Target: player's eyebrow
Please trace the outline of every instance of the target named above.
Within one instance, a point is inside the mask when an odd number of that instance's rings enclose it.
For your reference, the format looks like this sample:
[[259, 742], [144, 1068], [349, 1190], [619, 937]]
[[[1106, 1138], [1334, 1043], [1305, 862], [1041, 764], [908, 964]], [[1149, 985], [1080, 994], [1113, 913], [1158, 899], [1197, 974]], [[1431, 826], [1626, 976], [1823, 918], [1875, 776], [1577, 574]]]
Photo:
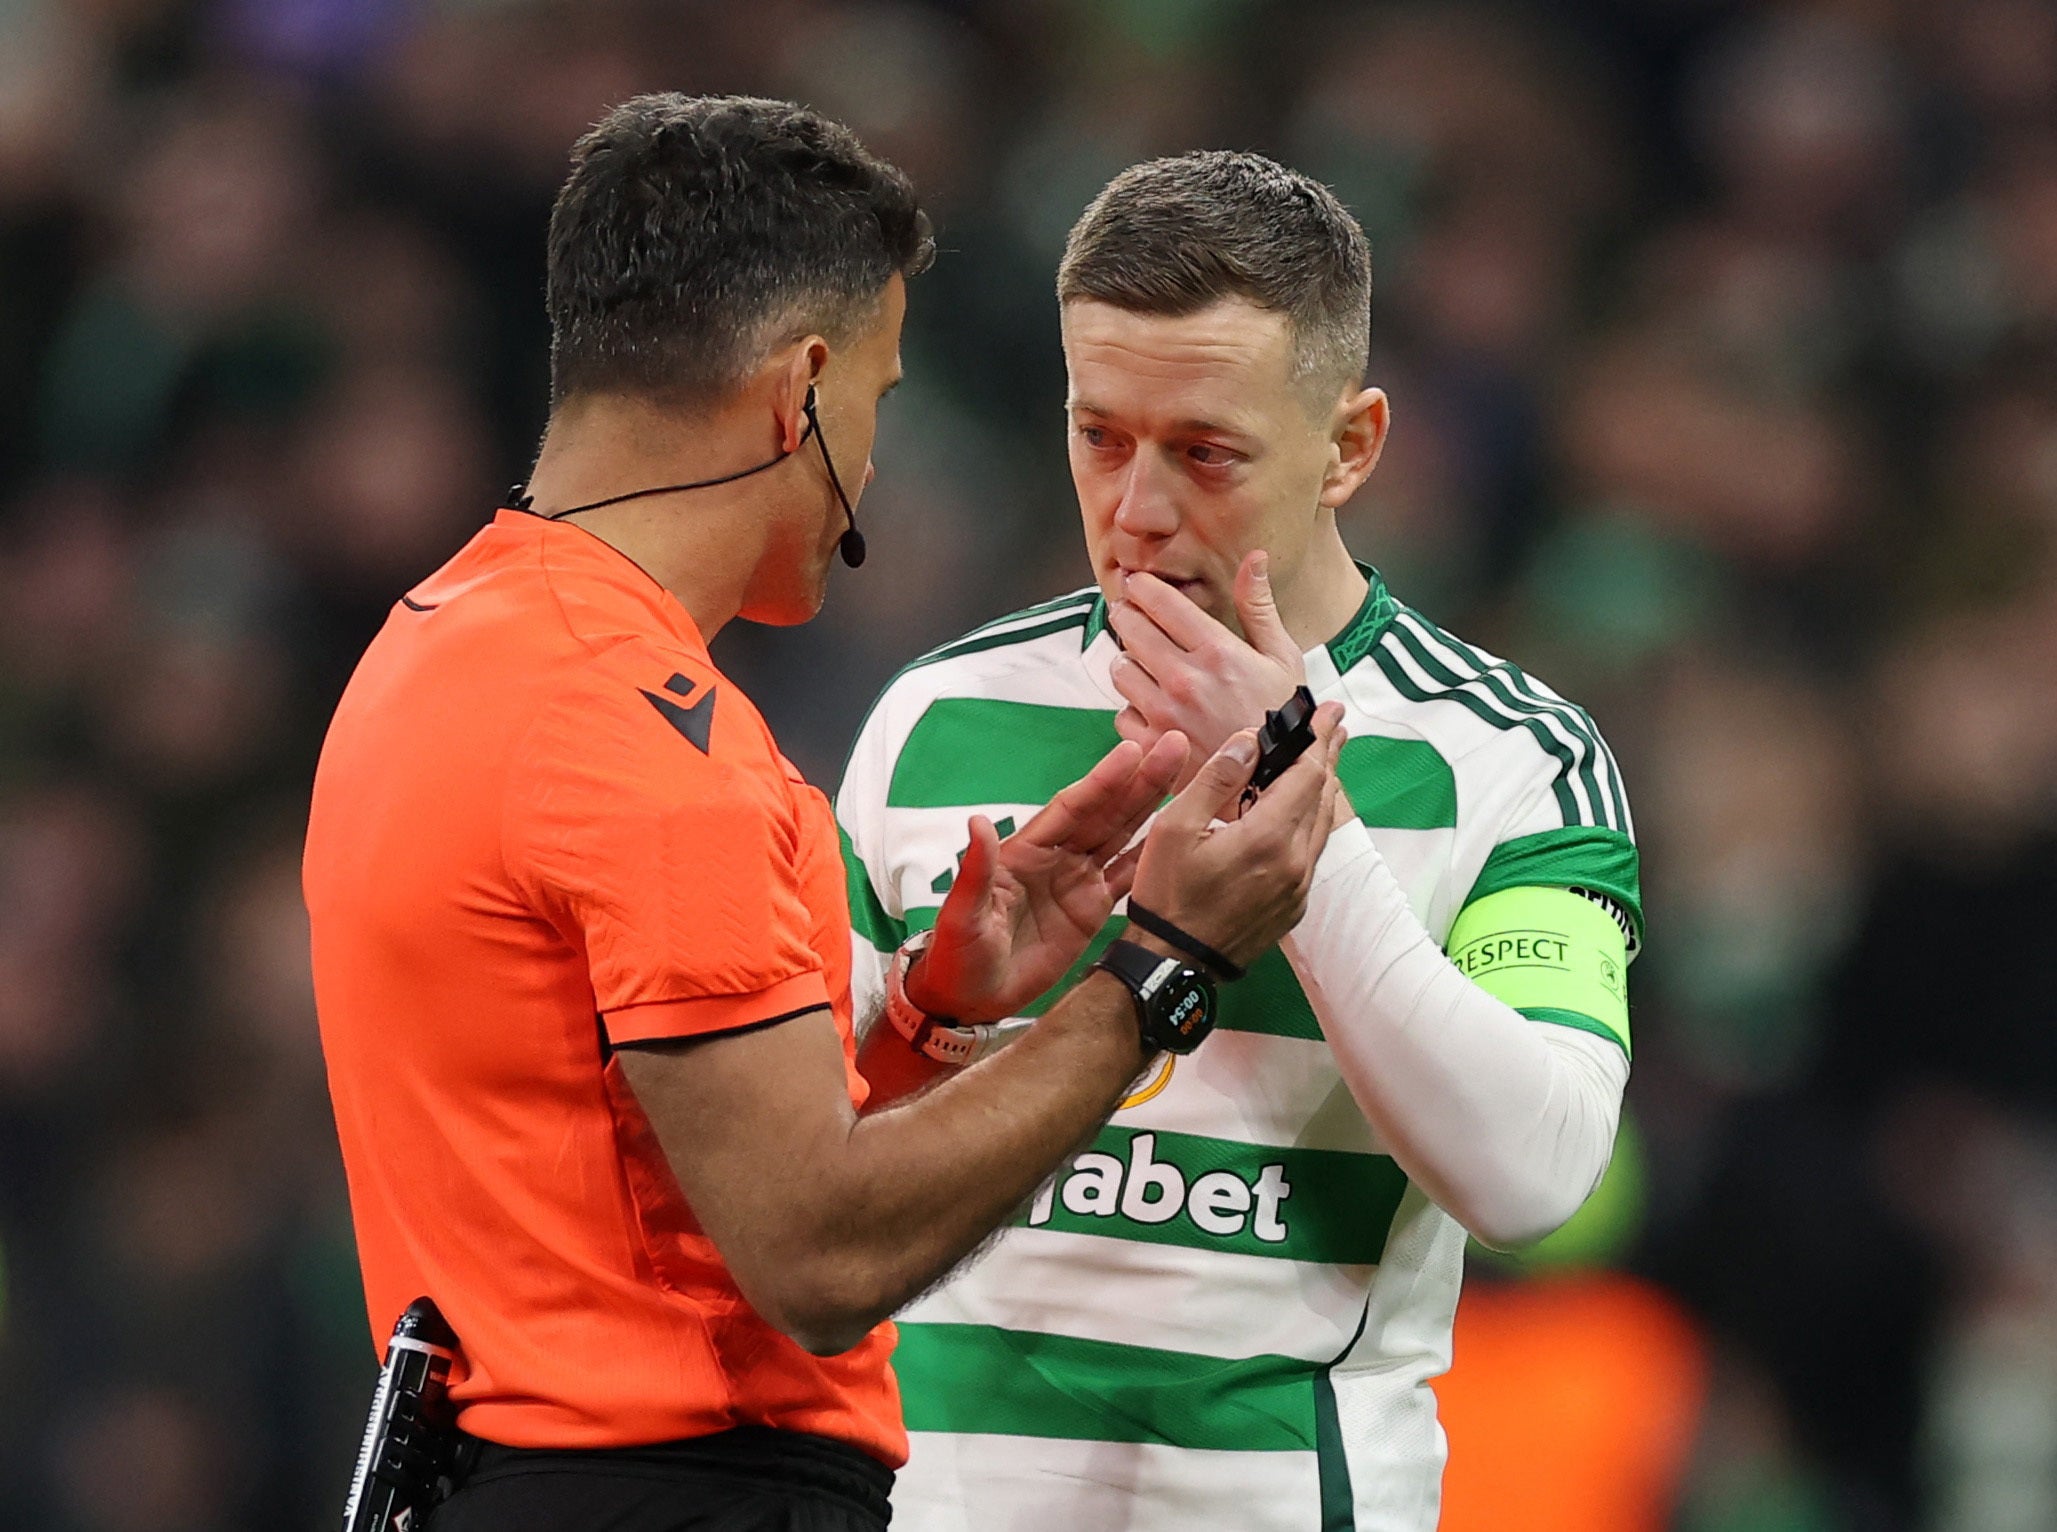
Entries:
[[[1222, 435], [1249, 437], [1257, 434], [1245, 426], [1230, 421], [1214, 420], [1203, 417], [1186, 417], [1171, 422], [1173, 432], [1186, 435]], [[1066, 408], [1069, 413], [1094, 415], [1105, 419], [1113, 413], [1088, 401], [1074, 400], [1067, 402]]]
[[1173, 422], [1174, 431], [1184, 435], [1219, 435], [1245, 437], [1255, 434], [1244, 427], [1231, 422], [1212, 420], [1200, 417], [1189, 417]]

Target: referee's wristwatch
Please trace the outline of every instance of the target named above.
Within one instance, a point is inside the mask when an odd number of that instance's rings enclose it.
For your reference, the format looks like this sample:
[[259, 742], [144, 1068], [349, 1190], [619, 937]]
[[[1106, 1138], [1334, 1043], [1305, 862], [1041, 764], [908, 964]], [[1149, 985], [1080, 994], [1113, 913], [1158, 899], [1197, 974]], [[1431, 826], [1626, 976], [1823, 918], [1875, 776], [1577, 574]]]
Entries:
[[1116, 939], [1095, 965], [1111, 974], [1128, 988], [1136, 1004], [1141, 1037], [1146, 1052], [1192, 1053], [1213, 1029], [1217, 1018], [1217, 994], [1212, 978], [1202, 969], [1178, 957], [1165, 956], [1125, 939]]
[[936, 1062], [955, 1067], [964, 1067], [1001, 1048], [1028, 1025], [1024, 1020], [966, 1026], [951, 1018], [929, 1015], [908, 997], [905, 984], [909, 968], [927, 949], [934, 933], [926, 931], [918, 933], [897, 951], [887, 974], [885, 1017], [916, 1051]]

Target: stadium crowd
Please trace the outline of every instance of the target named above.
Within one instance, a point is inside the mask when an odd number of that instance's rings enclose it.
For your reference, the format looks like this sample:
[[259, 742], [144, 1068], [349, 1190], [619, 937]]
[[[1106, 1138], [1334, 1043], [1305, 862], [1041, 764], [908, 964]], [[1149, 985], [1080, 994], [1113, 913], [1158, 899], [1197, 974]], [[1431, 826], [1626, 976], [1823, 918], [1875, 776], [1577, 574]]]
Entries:
[[[1547, 1327], [1487, 1321], [1582, 1294], [1561, 1356], [1642, 1423], [1647, 1504], [1589, 1532], [2025, 1532], [2057, 1526], [2057, 377], [2057, 9], [2042, 0], [1563, 0], [1551, 5], [1179, 0], [585, 0], [0, 0], [0, 1526], [71, 1532], [221, 1532], [333, 1524], [373, 1371], [310, 998], [297, 866], [312, 761], [343, 678], [394, 598], [469, 536], [529, 465], [546, 390], [541, 235], [570, 141], [611, 102], [651, 88], [789, 95], [839, 117], [912, 174], [936, 216], [942, 257], [912, 288], [904, 387], [886, 409], [864, 521], [873, 556], [806, 629], [732, 629], [716, 648], [814, 782], [831, 788], [866, 704], [898, 664], [977, 622], [1088, 580], [1065, 463], [1053, 272], [1065, 229], [1111, 172], [1153, 154], [1215, 144], [1260, 148], [1334, 185], [1371, 234], [1377, 285], [1372, 377], [1393, 397], [1392, 445], [1346, 529], [1400, 596], [1587, 701], [1614, 743], [1640, 812], [1651, 942], [1636, 970], [1636, 1064], [1617, 1167], [1590, 1213], [1527, 1260], [1481, 1260], [1459, 1324], [1457, 1382], [1569, 1428], [1566, 1401], [1520, 1390]], [[1452, 1528], [1470, 1475], [1520, 1458], [1522, 1420], [1453, 1412]]]

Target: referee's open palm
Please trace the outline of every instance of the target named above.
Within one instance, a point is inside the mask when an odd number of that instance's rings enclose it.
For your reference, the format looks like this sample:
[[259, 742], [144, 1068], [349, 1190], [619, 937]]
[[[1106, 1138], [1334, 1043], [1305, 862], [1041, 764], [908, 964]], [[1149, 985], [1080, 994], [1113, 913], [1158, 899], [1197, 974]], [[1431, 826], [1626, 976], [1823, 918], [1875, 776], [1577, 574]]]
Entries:
[[1130, 844], [1184, 769], [1188, 746], [1175, 730], [1145, 746], [1124, 741], [1004, 841], [983, 814], [970, 819], [970, 844], [938, 916], [931, 947], [908, 980], [909, 998], [926, 1011], [973, 1023], [1015, 1015], [1064, 976], [1130, 889], [1142, 847]]

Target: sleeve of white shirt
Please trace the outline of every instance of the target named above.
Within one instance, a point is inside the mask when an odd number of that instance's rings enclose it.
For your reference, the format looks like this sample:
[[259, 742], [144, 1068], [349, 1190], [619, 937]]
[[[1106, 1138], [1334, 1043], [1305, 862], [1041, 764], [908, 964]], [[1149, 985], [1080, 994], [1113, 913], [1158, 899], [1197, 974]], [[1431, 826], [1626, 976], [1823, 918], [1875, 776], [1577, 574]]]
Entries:
[[1320, 860], [1304, 917], [1281, 945], [1316, 1014], [1347, 1086], [1385, 1149], [1412, 1181], [1483, 1244], [1503, 1248], [1532, 1243], [1564, 1223], [1597, 1185], [1611, 1157], [1629, 1065], [1620, 1046], [1586, 1032], [1531, 1020], [1474, 984], [1452, 964], [1416, 917], [1365, 826], [1353, 820], [1333, 832]]
[[851, 927], [851, 997], [854, 1029], [860, 1044], [883, 1011], [886, 979], [895, 951], [908, 934], [903, 911], [891, 871], [885, 834], [886, 801], [893, 763], [885, 697], [873, 708], [855, 744], [834, 802], [845, 869]]

